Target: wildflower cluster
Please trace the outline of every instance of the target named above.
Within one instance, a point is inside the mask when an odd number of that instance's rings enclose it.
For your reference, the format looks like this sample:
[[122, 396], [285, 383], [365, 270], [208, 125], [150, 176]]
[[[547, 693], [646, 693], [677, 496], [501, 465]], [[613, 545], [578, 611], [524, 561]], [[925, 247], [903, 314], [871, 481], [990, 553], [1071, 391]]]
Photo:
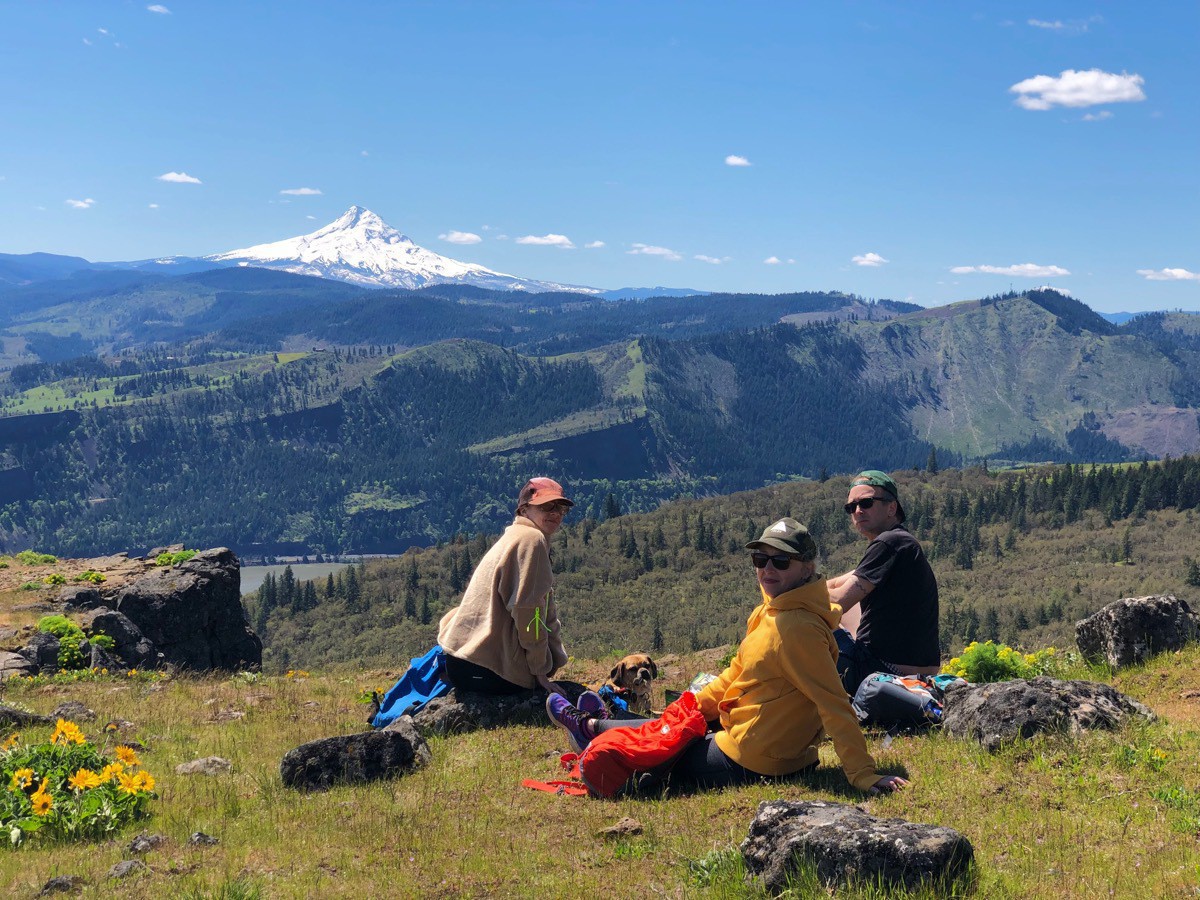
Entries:
[[291, 679], [309, 678], [310, 674], [307, 670], [288, 670], [286, 674], [286, 678]]
[[110, 680], [114, 677], [122, 677], [126, 679], [143, 683], [150, 683], [168, 680], [171, 676], [167, 672], [135, 670], [111, 670], [106, 668], [95, 667], [62, 671], [51, 674], [41, 674], [26, 676], [14, 676], [4, 683], [12, 687], [34, 687], [46, 685], [59, 685]]
[[7, 833], [11, 846], [18, 846], [31, 836], [50, 841], [69, 841], [107, 836], [125, 824], [148, 814], [149, 800], [154, 796], [155, 778], [143, 768], [135, 750], [126, 746], [115, 747], [113, 760], [91, 743], [76, 724], [60, 718], [48, 742], [23, 746], [17, 733], [0, 742], [0, 833]]
[[195, 550], [182, 550], [174, 553], [165, 552], [158, 555], [155, 560], [156, 566], [167, 566], [176, 565], [191, 559], [199, 552]]
[[1053, 647], [1025, 654], [1005, 644], [996, 644], [990, 640], [982, 643], [975, 641], [968, 645], [960, 655], [949, 660], [942, 669], [943, 673], [958, 676], [972, 683], [979, 683], [1032, 678], [1054, 671], [1058, 664], [1057, 651]]

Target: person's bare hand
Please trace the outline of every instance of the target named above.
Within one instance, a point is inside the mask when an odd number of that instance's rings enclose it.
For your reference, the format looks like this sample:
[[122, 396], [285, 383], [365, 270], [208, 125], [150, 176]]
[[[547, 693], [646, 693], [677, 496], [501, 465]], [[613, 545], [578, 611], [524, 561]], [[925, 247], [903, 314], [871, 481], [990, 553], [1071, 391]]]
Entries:
[[883, 776], [877, 780], [873, 786], [869, 789], [869, 793], [874, 794], [879, 794], [885, 792], [893, 792], [901, 790], [909, 785], [909, 781], [899, 776]]

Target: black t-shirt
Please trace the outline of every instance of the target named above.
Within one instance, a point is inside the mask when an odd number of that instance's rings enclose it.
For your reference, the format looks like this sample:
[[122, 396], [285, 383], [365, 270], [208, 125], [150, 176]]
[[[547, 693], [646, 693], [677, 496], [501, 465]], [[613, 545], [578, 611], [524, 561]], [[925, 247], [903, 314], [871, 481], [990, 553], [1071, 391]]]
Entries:
[[913, 666], [932, 666], [940, 663], [938, 631], [938, 589], [936, 579], [919, 543], [902, 524], [882, 533], [871, 542], [854, 573], [876, 586], [861, 602], [862, 615], [856, 638], [882, 660], [892, 663]]

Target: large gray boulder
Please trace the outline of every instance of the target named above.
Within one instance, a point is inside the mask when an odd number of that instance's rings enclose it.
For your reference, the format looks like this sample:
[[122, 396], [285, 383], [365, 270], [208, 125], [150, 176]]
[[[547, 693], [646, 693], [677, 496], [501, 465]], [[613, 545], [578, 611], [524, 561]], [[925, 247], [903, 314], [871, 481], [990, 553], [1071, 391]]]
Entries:
[[[113, 654], [128, 668], [151, 667], [158, 661], [158, 651], [131, 619], [122, 613], [105, 607], [100, 607], [84, 615], [82, 626], [94, 633], [98, 632], [113, 638], [114, 642]], [[106, 662], [102, 662], [101, 667], [112, 667]]]
[[253, 669], [261, 666], [263, 644], [251, 628], [240, 595], [240, 564], [236, 555], [226, 547], [201, 551], [191, 560], [150, 572], [123, 588], [117, 596], [116, 610], [127, 618], [156, 649], [158, 662], [196, 671]]
[[0, 651], [0, 681], [17, 676], [30, 676], [37, 673], [37, 666], [24, 655], [6, 651]]
[[58, 671], [58, 656], [60, 648], [59, 638], [47, 632], [38, 631], [31, 636], [28, 643], [17, 652], [27, 659], [39, 672], [53, 673]]
[[324, 790], [340, 784], [359, 783], [401, 776], [424, 766], [432, 759], [429, 748], [408, 717], [402, 717], [382, 730], [328, 738], [308, 743], [289, 751], [281, 761], [281, 776], [285, 786], [305, 790]]
[[945, 732], [957, 738], [978, 741], [987, 751], [994, 751], [1006, 743], [1031, 737], [1040, 732], [1063, 732], [1075, 734], [1094, 729], [1115, 729], [1129, 719], [1154, 720], [1155, 714], [1144, 705], [1107, 685], [1084, 681], [1065, 681], [1041, 676], [1030, 681], [1020, 680], [981, 684], [954, 684], [947, 688], [942, 722]]
[[1114, 667], [1122, 667], [1143, 662], [1154, 654], [1181, 649], [1186, 644], [1200, 639], [1200, 619], [1186, 601], [1168, 595], [1121, 599], [1109, 604], [1076, 625], [1076, 642], [1083, 656], [1091, 661], [1103, 661]]
[[788, 877], [803, 869], [814, 869], [822, 884], [831, 889], [863, 882], [891, 888], [911, 889], [948, 882], [965, 873], [973, 858], [973, 846], [963, 835], [951, 828], [910, 822], [896, 818], [878, 819], [853, 806], [819, 801], [796, 802], [779, 800], [762, 802], [740, 849], [745, 862], [748, 877], [757, 880], [766, 891], [777, 895], [786, 889]]
[[[431, 701], [411, 717], [419, 732], [426, 736], [440, 736], [513, 725], [543, 725], [549, 722], [545, 709], [546, 692], [538, 688], [510, 695], [494, 695], [454, 690]], [[564, 696], [573, 701], [586, 689], [584, 685], [569, 681], [558, 681], [557, 685]]]

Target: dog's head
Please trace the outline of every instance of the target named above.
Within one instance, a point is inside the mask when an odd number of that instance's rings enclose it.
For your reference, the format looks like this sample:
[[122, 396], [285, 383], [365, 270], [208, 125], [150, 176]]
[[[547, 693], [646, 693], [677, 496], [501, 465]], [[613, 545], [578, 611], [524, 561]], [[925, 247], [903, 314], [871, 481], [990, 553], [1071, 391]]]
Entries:
[[657, 667], [653, 660], [646, 654], [638, 653], [628, 655], [619, 661], [610, 672], [609, 679], [611, 684], [641, 696], [649, 695], [653, 679], [657, 677], [658, 672]]

